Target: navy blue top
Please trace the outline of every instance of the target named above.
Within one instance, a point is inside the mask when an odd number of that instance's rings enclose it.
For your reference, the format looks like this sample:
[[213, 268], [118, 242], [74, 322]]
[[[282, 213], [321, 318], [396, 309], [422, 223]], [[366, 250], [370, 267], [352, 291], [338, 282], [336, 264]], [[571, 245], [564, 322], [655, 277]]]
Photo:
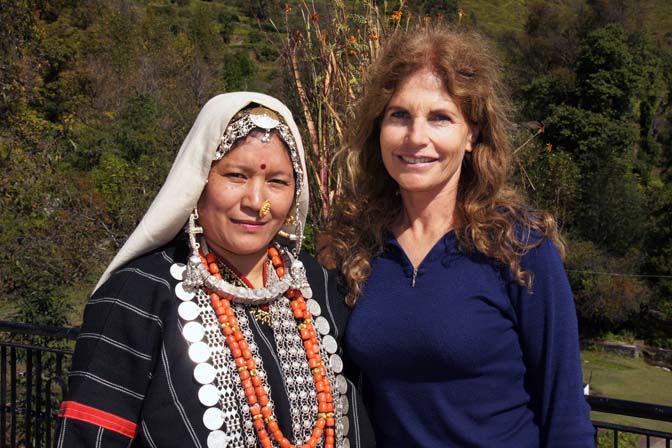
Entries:
[[594, 431], [590, 422], [589, 408], [583, 397], [576, 317], [572, 293], [559, 255], [554, 245], [548, 239], [522, 257], [523, 269], [534, 274], [532, 293], [516, 283], [510, 271], [481, 256], [466, 256], [459, 251], [454, 233], [450, 232], [440, 239], [421, 263], [414, 278], [413, 266], [395, 238], [389, 237], [383, 254], [373, 260], [372, 273], [349, 320], [344, 341], [351, 361], [363, 372], [365, 399], [374, 425], [378, 447], [564, 447], [594, 447]]

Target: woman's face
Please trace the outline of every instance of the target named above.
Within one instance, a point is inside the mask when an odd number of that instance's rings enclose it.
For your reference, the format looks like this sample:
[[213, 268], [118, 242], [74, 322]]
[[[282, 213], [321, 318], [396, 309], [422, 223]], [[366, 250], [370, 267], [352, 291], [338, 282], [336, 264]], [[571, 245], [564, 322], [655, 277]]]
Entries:
[[[263, 134], [254, 132], [248, 136], [221, 159], [214, 163], [209, 173], [207, 185], [198, 203], [199, 221], [203, 228], [206, 240], [210, 248], [234, 264], [238, 257], [265, 256], [269, 243], [281, 228], [293, 204], [295, 183], [291, 161], [287, 150], [281, 139], [273, 132], [268, 143], [261, 142]], [[259, 211], [266, 200], [270, 201], [270, 210], [261, 218]]]
[[424, 70], [411, 75], [399, 85], [385, 109], [379, 139], [383, 163], [388, 173], [398, 184], [402, 192], [433, 192], [438, 194], [447, 188], [457, 188], [459, 180], [461, 165], [465, 152], [470, 152], [477, 135], [476, 131], [468, 124], [460, 109], [445, 89], [440, 79], [430, 71]]

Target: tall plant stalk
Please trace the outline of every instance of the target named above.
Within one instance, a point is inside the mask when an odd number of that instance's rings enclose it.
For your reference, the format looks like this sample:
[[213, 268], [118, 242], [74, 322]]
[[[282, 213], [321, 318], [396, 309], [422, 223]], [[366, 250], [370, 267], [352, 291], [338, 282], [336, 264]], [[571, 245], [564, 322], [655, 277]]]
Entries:
[[372, 0], [341, 1], [326, 2], [319, 11], [314, 3], [301, 0], [295, 8], [285, 6], [285, 28], [287, 32], [285, 47], [289, 68], [308, 133], [307, 140], [308, 166], [315, 193], [312, 203], [313, 225], [318, 229], [322, 228], [328, 219], [331, 206], [338, 194], [342, 176], [338, 170], [332, 168], [334, 154], [345, 146], [346, 132], [345, 128], [352, 117], [353, 107], [361, 92], [362, 82], [370, 62], [378, 56], [381, 41], [401, 27], [407, 27], [411, 19], [403, 0], [399, 2], [396, 9], [388, 10], [386, 2], [380, 9]]

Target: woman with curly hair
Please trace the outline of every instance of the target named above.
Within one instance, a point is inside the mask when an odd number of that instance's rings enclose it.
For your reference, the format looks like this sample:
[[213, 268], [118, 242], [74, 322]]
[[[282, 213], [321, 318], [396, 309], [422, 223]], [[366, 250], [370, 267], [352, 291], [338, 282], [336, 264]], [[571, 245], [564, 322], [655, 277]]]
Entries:
[[445, 28], [428, 28], [395, 35], [372, 66], [356, 114], [344, 159], [350, 178], [330, 229], [332, 255], [337, 259], [349, 290], [347, 301], [353, 308], [343, 341], [351, 361], [361, 370], [365, 395], [379, 446], [430, 447], [594, 447], [594, 432], [583, 395], [575, 307], [561, 259], [564, 249], [552, 215], [529, 207], [508, 183], [511, 148], [507, 103], [498, 74], [502, 70], [479, 35]]

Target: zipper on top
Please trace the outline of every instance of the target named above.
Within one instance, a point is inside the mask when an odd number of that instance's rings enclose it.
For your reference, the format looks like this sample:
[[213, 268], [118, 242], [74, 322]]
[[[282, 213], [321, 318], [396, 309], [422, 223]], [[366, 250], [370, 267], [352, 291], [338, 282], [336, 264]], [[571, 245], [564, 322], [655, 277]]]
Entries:
[[413, 269], [412, 278], [411, 287], [414, 288], [415, 286], [418, 270], [418, 269], [414, 267]]

